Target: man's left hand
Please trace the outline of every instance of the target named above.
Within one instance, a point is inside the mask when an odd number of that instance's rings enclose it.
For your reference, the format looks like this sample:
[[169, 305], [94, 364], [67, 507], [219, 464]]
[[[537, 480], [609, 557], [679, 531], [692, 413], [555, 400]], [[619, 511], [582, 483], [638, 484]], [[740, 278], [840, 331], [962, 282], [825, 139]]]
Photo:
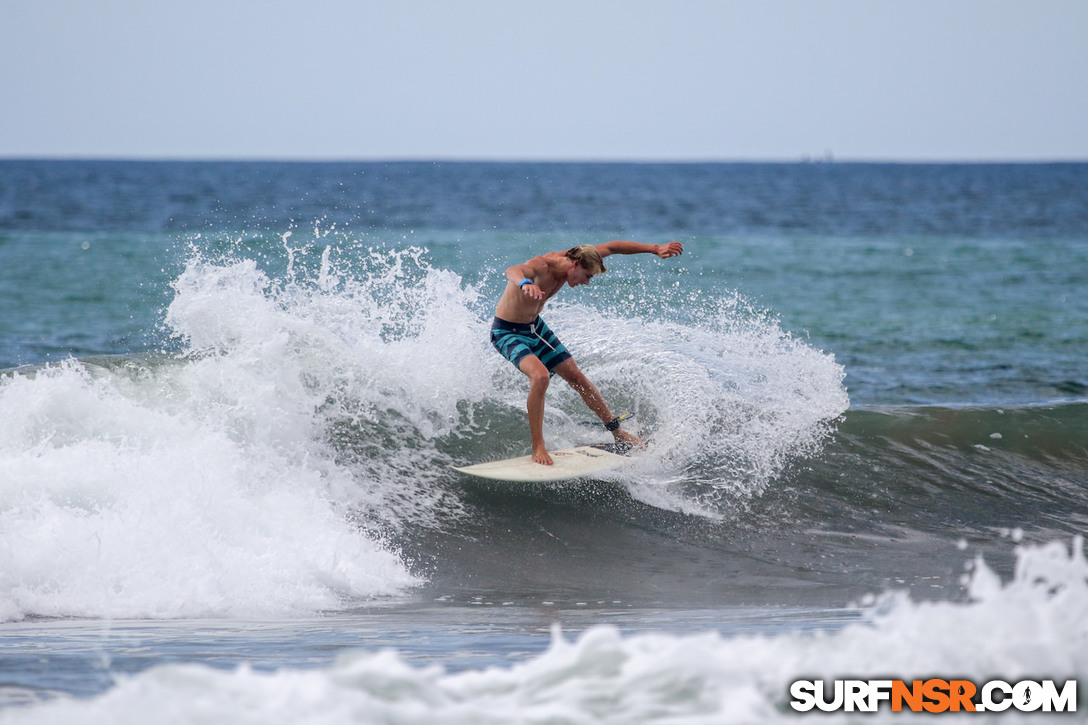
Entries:
[[674, 241], [667, 244], [658, 245], [655, 253], [661, 258], [665, 259], [682, 254], [683, 250], [683, 245], [679, 242]]

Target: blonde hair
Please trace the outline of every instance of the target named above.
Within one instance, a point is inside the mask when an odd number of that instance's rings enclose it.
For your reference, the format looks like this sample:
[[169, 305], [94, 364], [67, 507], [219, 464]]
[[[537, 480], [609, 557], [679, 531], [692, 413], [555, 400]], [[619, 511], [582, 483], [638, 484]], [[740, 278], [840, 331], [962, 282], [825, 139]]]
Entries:
[[607, 271], [603, 263], [603, 259], [595, 246], [587, 244], [570, 248], [565, 254], [566, 257], [579, 263], [584, 269], [592, 274], [599, 274]]

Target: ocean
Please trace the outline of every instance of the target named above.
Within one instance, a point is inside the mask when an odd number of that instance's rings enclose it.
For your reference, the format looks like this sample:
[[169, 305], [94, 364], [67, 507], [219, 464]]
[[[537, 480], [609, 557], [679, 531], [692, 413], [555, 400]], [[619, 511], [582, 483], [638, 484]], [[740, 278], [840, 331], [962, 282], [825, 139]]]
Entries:
[[[1088, 164], [741, 164], [133, 162], [0, 160], [0, 723], [716, 723], [913, 721], [910, 712], [796, 712], [790, 685], [798, 681], [945, 679], [1080, 682], [1079, 720], [1088, 710], [1088, 567], [1082, 541], [1088, 519]], [[681, 258], [612, 255], [607, 273], [550, 301], [544, 316], [606, 398], [651, 443], [625, 467], [581, 481], [517, 486], [468, 478], [449, 467], [528, 453], [524, 377], [491, 348], [486, 337], [507, 267], [544, 252], [616, 239], [685, 244]], [[549, 389], [544, 433], [552, 449], [608, 439], [575, 392], [557, 379]], [[1001, 712], [961, 714], [972, 722], [1054, 720], [1054, 714], [1019, 706]]]

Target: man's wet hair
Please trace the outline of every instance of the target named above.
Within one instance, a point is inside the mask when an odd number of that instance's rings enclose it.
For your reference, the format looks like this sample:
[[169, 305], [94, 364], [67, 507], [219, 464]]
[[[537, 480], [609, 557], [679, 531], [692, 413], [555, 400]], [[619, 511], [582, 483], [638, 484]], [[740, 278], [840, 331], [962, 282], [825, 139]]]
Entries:
[[592, 274], [599, 274], [607, 271], [602, 258], [595, 246], [586, 244], [570, 248], [566, 251], [565, 256], [579, 263], [584, 269]]

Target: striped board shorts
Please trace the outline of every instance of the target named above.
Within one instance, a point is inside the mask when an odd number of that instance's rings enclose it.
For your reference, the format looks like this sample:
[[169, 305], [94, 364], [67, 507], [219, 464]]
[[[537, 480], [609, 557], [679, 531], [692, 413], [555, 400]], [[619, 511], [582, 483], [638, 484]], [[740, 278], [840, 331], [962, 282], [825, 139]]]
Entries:
[[554, 374], [555, 367], [572, 356], [539, 316], [533, 323], [514, 323], [495, 317], [490, 332], [490, 338], [493, 346], [517, 367], [526, 356], [534, 355]]

